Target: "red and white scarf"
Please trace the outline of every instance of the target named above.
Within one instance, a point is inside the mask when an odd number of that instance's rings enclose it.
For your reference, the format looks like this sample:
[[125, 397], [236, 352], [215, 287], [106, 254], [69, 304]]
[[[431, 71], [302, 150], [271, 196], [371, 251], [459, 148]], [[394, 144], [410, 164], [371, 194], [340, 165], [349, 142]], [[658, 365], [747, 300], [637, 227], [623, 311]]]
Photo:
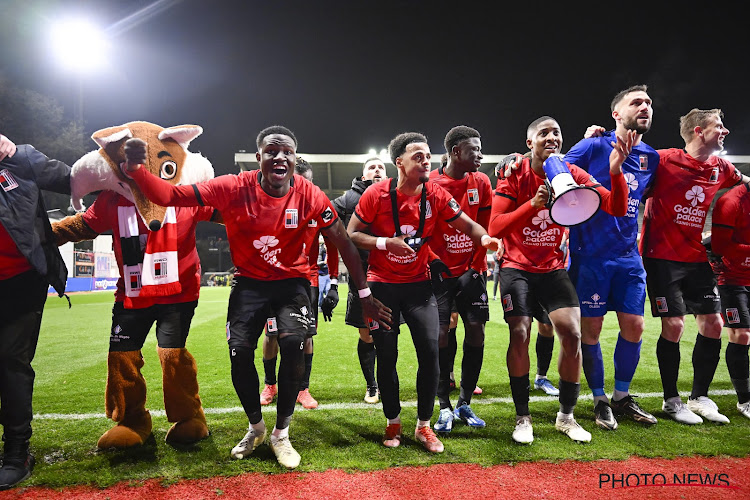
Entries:
[[146, 230], [145, 234], [140, 233], [138, 221], [139, 216], [134, 206], [118, 206], [118, 219], [119, 231], [121, 240], [132, 240], [136, 237], [141, 243], [145, 237], [145, 252], [139, 262], [129, 262], [123, 258], [123, 279], [125, 287], [125, 295], [124, 304], [126, 308], [131, 308], [136, 306], [133, 299], [138, 298], [167, 296], [181, 293], [182, 289], [179, 279], [177, 244], [176, 214], [174, 207], [167, 207], [165, 220], [161, 229], [157, 231]]

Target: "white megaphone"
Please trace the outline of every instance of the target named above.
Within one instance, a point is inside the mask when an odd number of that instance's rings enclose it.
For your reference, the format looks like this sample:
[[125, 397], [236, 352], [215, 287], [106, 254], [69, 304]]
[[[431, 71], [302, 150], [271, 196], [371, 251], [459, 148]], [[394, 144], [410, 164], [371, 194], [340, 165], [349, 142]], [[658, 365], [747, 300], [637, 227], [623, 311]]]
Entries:
[[587, 221], [597, 212], [601, 203], [601, 196], [594, 188], [577, 184], [571, 174], [561, 155], [553, 153], [542, 165], [545, 172], [550, 191], [549, 213], [553, 222], [563, 226], [574, 226]]

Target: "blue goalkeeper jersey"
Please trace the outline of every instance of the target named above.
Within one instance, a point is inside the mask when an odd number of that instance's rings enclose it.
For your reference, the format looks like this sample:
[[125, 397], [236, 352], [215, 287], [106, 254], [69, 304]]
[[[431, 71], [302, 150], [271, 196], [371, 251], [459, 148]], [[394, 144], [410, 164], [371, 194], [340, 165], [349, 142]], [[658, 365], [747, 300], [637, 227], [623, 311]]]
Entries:
[[[654, 180], [654, 174], [659, 162], [659, 155], [654, 149], [641, 141], [637, 146], [633, 147], [631, 153], [622, 165], [623, 172], [629, 188], [628, 211], [624, 217], [614, 217], [600, 209], [589, 221], [570, 228], [569, 245], [572, 253], [584, 256], [609, 257], [616, 257], [639, 253], [637, 243], [639, 206], [644, 193]], [[616, 140], [613, 129], [600, 137], [580, 140], [565, 156], [564, 160], [585, 170], [594, 177], [605, 187], [611, 190], [611, 184], [609, 172], [609, 157], [613, 148], [610, 143]]]

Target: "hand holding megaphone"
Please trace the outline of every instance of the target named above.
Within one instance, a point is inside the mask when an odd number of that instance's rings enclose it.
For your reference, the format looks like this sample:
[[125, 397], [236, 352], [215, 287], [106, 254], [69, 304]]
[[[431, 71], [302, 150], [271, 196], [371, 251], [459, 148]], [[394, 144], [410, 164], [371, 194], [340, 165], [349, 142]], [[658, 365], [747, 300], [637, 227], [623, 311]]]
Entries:
[[549, 205], [547, 204], [551, 202], [551, 191], [548, 184], [546, 180], [544, 184], [540, 185], [535, 195], [531, 200], [531, 206], [537, 209], [542, 208]]
[[[549, 186], [547, 191], [551, 193], [548, 204], [550, 217], [554, 223], [564, 226], [573, 226], [589, 220], [598, 210], [601, 203], [601, 198], [598, 192], [592, 187], [577, 184], [561, 154], [552, 154], [544, 161], [543, 166], [546, 177], [546, 182]], [[538, 190], [535, 199], [540, 195], [540, 190]]]

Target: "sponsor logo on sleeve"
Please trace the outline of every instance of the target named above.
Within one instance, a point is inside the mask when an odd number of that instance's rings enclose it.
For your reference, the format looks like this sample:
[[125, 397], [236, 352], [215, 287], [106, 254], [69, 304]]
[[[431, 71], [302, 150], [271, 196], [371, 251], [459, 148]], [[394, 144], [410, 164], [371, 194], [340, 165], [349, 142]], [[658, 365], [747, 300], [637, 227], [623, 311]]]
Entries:
[[321, 217], [323, 221], [326, 224], [332, 221], [334, 217], [333, 211], [329, 208], [327, 208], [322, 212]]
[[458, 203], [457, 203], [455, 199], [451, 198], [451, 199], [448, 204], [451, 209], [452, 209], [454, 213], [458, 213], [460, 211], [460, 207]]

